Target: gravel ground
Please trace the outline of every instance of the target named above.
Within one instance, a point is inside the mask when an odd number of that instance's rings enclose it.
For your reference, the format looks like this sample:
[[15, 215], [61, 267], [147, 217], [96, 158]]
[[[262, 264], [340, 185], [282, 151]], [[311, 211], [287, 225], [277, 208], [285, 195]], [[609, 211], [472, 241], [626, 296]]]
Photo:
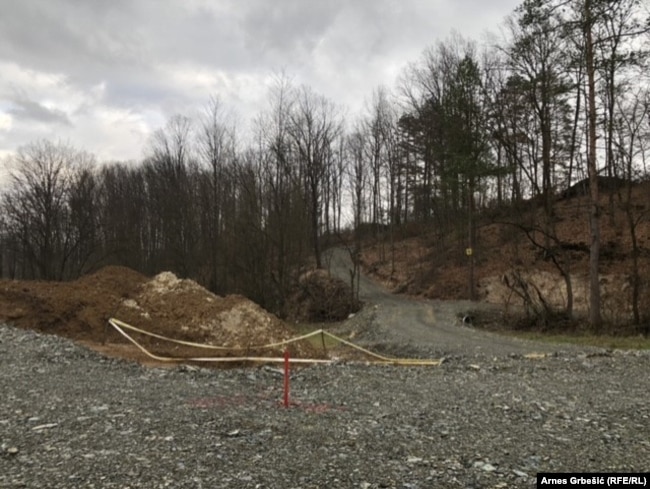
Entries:
[[650, 355], [645, 353], [561, 352], [536, 361], [519, 356], [453, 356], [439, 367], [402, 367], [341, 364], [296, 369], [291, 382], [293, 405], [288, 409], [282, 408], [282, 374], [276, 367], [222, 370], [190, 367], [150, 368], [99, 356], [66, 340], [1, 325], [0, 330], [0, 488], [414, 488], [486, 488], [535, 487], [535, 474], [540, 471], [650, 471]]

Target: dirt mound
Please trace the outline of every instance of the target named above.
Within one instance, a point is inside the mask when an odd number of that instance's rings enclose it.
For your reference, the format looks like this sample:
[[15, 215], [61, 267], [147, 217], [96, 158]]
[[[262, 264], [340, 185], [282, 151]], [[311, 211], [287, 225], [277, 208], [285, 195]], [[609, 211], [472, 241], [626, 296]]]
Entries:
[[[279, 319], [244, 297], [236, 295], [221, 297], [214, 294], [191, 280], [178, 278], [170, 272], [163, 272], [141, 286], [137, 295], [122, 301], [122, 305], [116, 313], [116, 317], [129, 317], [124, 321], [133, 323], [148, 331], [155, 329], [156, 333], [179, 339], [243, 350], [236, 354], [282, 354], [284, 347], [262, 350], [254, 347], [283, 341], [295, 336], [294, 332]], [[290, 347], [294, 355], [307, 356], [314, 354], [309, 345], [296, 344]]]
[[358, 301], [354, 300], [349, 285], [339, 278], [333, 277], [325, 270], [312, 270], [300, 277], [298, 285], [294, 293], [290, 295], [286, 306], [287, 316], [290, 320], [302, 322], [323, 322], [343, 320], [360, 308]]
[[99, 339], [106, 326], [106, 322], [119, 308], [123, 299], [135, 293], [141, 285], [147, 281], [147, 277], [127, 268], [110, 266], [103, 268], [97, 272], [72, 282], [19, 281], [11, 280], [0, 280], [0, 320], [8, 321], [22, 327], [82, 340], [94, 340]]
[[[150, 279], [128, 268], [110, 266], [72, 282], [0, 281], [0, 321], [7, 321], [21, 327], [69, 337], [107, 354], [142, 359], [143, 355], [107, 323], [109, 318], [115, 317], [136, 327], [167, 337], [191, 342], [240, 349], [236, 351], [207, 350], [178, 345], [137, 334], [133, 336], [147, 348], [159, 355], [179, 357], [213, 356], [276, 356], [284, 352], [284, 347], [263, 350], [255, 347], [283, 341], [295, 336], [294, 332], [282, 321], [247, 299], [236, 295], [224, 297], [216, 296], [192, 280], [180, 279], [170, 272], [164, 272]], [[288, 346], [292, 356], [309, 357], [317, 355], [309, 343], [301, 343]]]

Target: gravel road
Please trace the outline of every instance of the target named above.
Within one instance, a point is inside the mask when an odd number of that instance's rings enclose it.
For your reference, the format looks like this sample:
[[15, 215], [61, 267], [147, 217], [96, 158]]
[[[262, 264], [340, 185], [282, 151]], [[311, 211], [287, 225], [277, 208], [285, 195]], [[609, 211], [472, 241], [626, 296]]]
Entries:
[[0, 488], [487, 488], [534, 487], [537, 471], [647, 471], [650, 467], [650, 355], [641, 353], [559, 354], [536, 360], [513, 356], [495, 359], [453, 358], [438, 367], [398, 367], [343, 364], [307, 367], [292, 373], [292, 407], [282, 408], [282, 373], [271, 367], [224, 370], [184, 367], [150, 369], [123, 361], [105, 358], [62, 339], [1, 325], [0, 338]]
[[391, 296], [371, 281], [364, 281], [363, 294], [368, 306], [352, 320], [366, 344], [375, 344], [393, 353], [446, 358], [439, 367], [401, 367], [343, 363], [294, 369], [291, 381], [291, 407], [282, 407], [282, 371], [268, 366], [223, 370], [190, 367], [150, 368], [101, 356], [64, 339], [0, 325], [0, 488], [422, 488], [535, 488], [535, 474], [542, 471], [650, 471], [650, 355], [646, 352], [612, 352], [558, 348], [542, 358], [526, 358], [526, 353], [552, 347], [502, 338], [458, 325], [456, 314], [468, 304], [409, 300]]
[[[463, 324], [462, 317], [468, 314], [482, 313], [494, 316], [500, 314], [502, 308], [496, 305], [477, 302], [428, 300], [392, 294], [370, 278], [362, 275], [359, 288], [360, 298], [373, 313], [371, 339], [391, 345], [414, 345], [436, 356], [501, 356], [513, 354], [567, 352], [578, 351], [572, 345], [557, 345], [529, 341], [488, 332]], [[341, 248], [333, 248], [326, 253], [326, 261], [332, 274], [349, 283], [352, 264], [348, 252]]]

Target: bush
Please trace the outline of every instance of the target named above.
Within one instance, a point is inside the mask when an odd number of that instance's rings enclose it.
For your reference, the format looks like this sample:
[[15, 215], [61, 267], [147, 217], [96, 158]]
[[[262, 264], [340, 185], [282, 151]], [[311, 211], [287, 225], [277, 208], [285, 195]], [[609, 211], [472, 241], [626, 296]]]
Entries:
[[354, 299], [350, 286], [340, 279], [331, 276], [324, 270], [314, 270], [306, 273], [300, 277], [298, 284], [285, 305], [285, 312], [287, 319], [298, 322], [322, 322], [337, 321], [345, 319], [351, 314], [359, 310], [360, 304]]

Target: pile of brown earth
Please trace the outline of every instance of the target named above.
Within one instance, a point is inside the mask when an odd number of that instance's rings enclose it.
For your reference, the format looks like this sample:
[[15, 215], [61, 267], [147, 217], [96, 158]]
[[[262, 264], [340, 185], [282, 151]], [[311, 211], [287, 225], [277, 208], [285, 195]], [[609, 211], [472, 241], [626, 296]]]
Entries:
[[[161, 273], [151, 279], [125, 267], [110, 266], [71, 282], [53, 282], [0, 280], [0, 321], [43, 332], [68, 337], [109, 355], [128, 358], [150, 363], [155, 363], [108, 324], [108, 318], [116, 318], [140, 329], [178, 340], [231, 348], [227, 350], [213, 350], [179, 345], [133, 332], [133, 337], [148, 350], [160, 356], [177, 358], [200, 357], [281, 356], [286, 346], [262, 349], [257, 346], [281, 342], [296, 335], [284, 322], [244, 297], [235, 295], [221, 297], [213, 294], [192, 280], [180, 279], [170, 272]], [[306, 341], [288, 345], [291, 356], [303, 358], [318, 356], [318, 352]]]

